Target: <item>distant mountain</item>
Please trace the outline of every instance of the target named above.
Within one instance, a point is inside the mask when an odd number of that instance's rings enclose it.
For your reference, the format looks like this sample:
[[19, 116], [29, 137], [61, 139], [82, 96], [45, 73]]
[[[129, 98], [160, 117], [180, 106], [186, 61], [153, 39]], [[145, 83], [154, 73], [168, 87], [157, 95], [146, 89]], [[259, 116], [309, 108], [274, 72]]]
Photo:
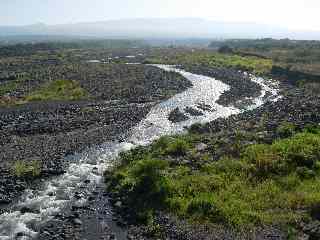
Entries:
[[0, 37], [16, 35], [21, 35], [74, 36], [79, 36], [113, 38], [201, 38], [280, 38], [303, 39], [309, 40], [314, 39], [320, 40], [320, 32], [314, 32], [290, 31], [287, 29], [275, 26], [251, 23], [241, 23], [221, 22], [195, 18], [167, 19], [133, 19], [111, 20], [107, 21], [69, 24], [53, 25], [37, 24], [26, 26], [0, 26]]

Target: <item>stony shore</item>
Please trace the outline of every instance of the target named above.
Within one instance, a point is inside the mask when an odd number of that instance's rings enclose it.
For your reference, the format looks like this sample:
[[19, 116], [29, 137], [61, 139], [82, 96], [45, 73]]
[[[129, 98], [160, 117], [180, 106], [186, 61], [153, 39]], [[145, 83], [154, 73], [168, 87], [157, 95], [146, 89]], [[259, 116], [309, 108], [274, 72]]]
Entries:
[[[11, 202], [28, 187], [36, 187], [35, 183], [49, 176], [62, 174], [66, 166], [70, 164], [66, 157], [74, 153], [81, 152], [88, 148], [111, 140], [118, 139], [141, 120], [149, 111], [152, 106], [158, 102], [186, 89], [192, 85], [189, 81], [177, 74], [163, 71], [155, 67], [135, 65], [130, 66], [122, 65], [125, 70], [120, 79], [115, 76], [117, 71], [121, 71], [121, 66], [116, 66], [109, 80], [100, 85], [99, 81], [86, 81], [82, 79], [83, 85], [91, 94], [92, 98], [81, 101], [60, 101], [32, 102], [21, 105], [2, 107], [0, 109], [0, 206], [4, 207]], [[37, 161], [41, 169], [41, 175], [35, 179], [19, 178], [14, 175], [13, 165], [18, 161], [27, 162]], [[124, 77], [127, 70], [129, 78], [135, 77], [134, 82]], [[112, 89], [107, 87], [112, 85]]]
[[[120, 136], [142, 119], [148, 112], [155, 102], [151, 102], [144, 104], [96, 101], [98, 102], [57, 103], [37, 104], [1, 110], [5, 114], [0, 114], [2, 126], [3, 133], [0, 142], [0, 148], [6, 149], [0, 153], [2, 158], [14, 160], [18, 160], [21, 155], [26, 156], [31, 160], [35, 155], [43, 160], [44, 174], [59, 174], [68, 163], [63, 161], [63, 156], [112, 139]], [[320, 98], [290, 86], [283, 86], [281, 92], [282, 98], [276, 102], [268, 102], [260, 108], [224, 119], [218, 119], [202, 126], [198, 125], [193, 126], [190, 130], [202, 134], [208, 134], [212, 137], [223, 139], [226, 144], [219, 149], [221, 155], [228, 151], [228, 146], [234, 142], [238, 132], [249, 132], [257, 136], [254, 141], [249, 142], [245, 140], [241, 143], [247, 145], [257, 142], [270, 142], [278, 137], [276, 129], [282, 122], [292, 122], [299, 128], [320, 122]], [[145, 227], [130, 225], [121, 217], [126, 213], [121, 211], [121, 204], [101, 188], [87, 198], [92, 199], [83, 208], [74, 208], [70, 212], [61, 214], [40, 229], [40, 239], [155, 239], [150, 236], [150, 229]], [[286, 235], [276, 228], [262, 228], [250, 233], [236, 233], [229, 229], [217, 227], [211, 229], [203, 226], [196, 229], [185, 222], [164, 213], [159, 213], [155, 221], [163, 233], [166, 239], [260, 239], [286, 239]], [[247, 97], [258, 96], [261, 88], [239, 72], [233, 71], [184, 67], [188, 71], [217, 78], [231, 86], [230, 91], [224, 93], [218, 102], [223, 105], [230, 105]], [[2, 176], [3, 186], [10, 186], [0, 190], [3, 199], [2, 203], [8, 203], [29, 184], [25, 180], [15, 179], [6, 166], [2, 161]], [[113, 212], [112, 220], [105, 229], [96, 229], [94, 233], [85, 234], [88, 230], [88, 224], [94, 229], [104, 220], [104, 216], [108, 215], [108, 220]], [[219, 157], [218, 151], [215, 159], [211, 159], [215, 162]], [[8, 191], [13, 193], [8, 199]], [[43, 148], [38, 147], [40, 141]], [[109, 207], [113, 204], [113, 209]]]
[[[232, 116], [226, 119], [219, 119], [204, 125], [195, 125], [189, 130], [194, 133], [201, 134], [211, 139], [216, 139], [221, 143], [213, 158], [208, 161], [216, 161], [222, 156], [235, 154], [231, 147], [239, 140], [238, 135], [242, 133], [248, 136], [254, 136], [249, 140], [246, 138], [240, 139], [240, 145], [245, 146], [257, 143], [269, 143], [282, 137], [278, 132], [279, 126], [285, 123], [292, 123], [298, 131], [308, 126], [320, 125], [320, 97], [311, 94], [301, 89], [297, 89], [288, 85], [286, 89], [282, 89], [281, 94], [284, 96], [276, 102], [268, 102], [257, 109]], [[241, 232], [220, 226], [197, 226], [191, 225], [187, 222], [162, 212], [156, 214], [155, 225], [159, 226], [158, 232], [163, 233], [163, 239], [181, 239], [185, 240], [196, 239], [253, 239], [257, 240], [278, 239], [288, 239], [288, 233], [283, 231], [277, 227], [261, 227], [249, 232], [247, 231]], [[302, 239], [318, 239], [320, 232], [319, 221], [314, 219], [307, 224], [301, 223], [299, 235]], [[154, 239], [147, 236], [150, 234], [150, 227], [129, 225], [129, 231], [130, 239]], [[195, 162], [189, 159], [182, 161], [189, 167], [196, 168], [208, 162]], [[205, 147], [199, 147], [195, 155], [203, 153]], [[179, 164], [181, 159], [172, 159], [169, 161], [177, 161], [176, 164]], [[123, 216], [122, 208], [115, 206]], [[202, 144], [206, 146], [207, 142]]]
[[[273, 141], [282, 137], [278, 130], [281, 125], [286, 124], [291, 124], [295, 127], [295, 131], [299, 131], [309, 126], [315, 126], [320, 124], [320, 97], [309, 91], [304, 89], [300, 89], [290, 85], [282, 84], [280, 94], [282, 97], [276, 102], [269, 101], [262, 106], [254, 110], [244, 112], [238, 115], [234, 115], [226, 119], [218, 119], [204, 125], [195, 125], [190, 128], [191, 132], [204, 135], [211, 139], [217, 139], [221, 143], [213, 158], [208, 161], [216, 161], [222, 156], [228, 154], [232, 155], [236, 154], [231, 147], [236, 143], [245, 146], [257, 143], [264, 143], [269, 144]], [[155, 223], [159, 228], [157, 231], [162, 233], [163, 239], [251, 239], [257, 239], [261, 240], [272, 239], [288, 239], [288, 233], [283, 231], [276, 227], [265, 227], [257, 228], [251, 232], [241, 232], [219, 226], [210, 226], [212, 227], [199, 226], [195, 227], [182, 220], [161, 212], [156, 215]], [[299, 235], [302, 239], [317, 239], [320, 235], [319, 220], [313, 219], [314, 220], [307, 224], [301, 223]], [[129, 229], [128, 233], [129, 239], [155, 239], [150, 236], [152, 231], [150, 227], [138, 226], [128, 224]], [[196, 162], [187, 159], [182, 162], [193, 168], [198, 168], [200, 164], [205, 164], [208, 162]], [[125, 216], [128, 212], [122, 212], [125, 206], [119, 206], [118, 200], [113, 200], [115, 209], [117, 209], [121, 216]], [[231, 97], [229, 101], [242, 99], [233, 92], [231, 86], [231, 93], [226, 93], [225, 96], [238, 96], [235, 98]], [[254, 136], [249, 140], [245, 137], [239, 141], [238, 134], [244, 134]], [[246, 92], [244, 87], [240, 94], [243, 97], [252, 94], [251, 89]], [[203, 153], [203, 148], [199, 148], [195, 155]], [[181, 159], [173, 159], [169, 161], [176, 161], [178, 165]], [[207, 76], [208, 72], [196, 72]], [[122, 224], [126, 225], [126, 220], [122, 220]], [[207, 142], [202, 144], [206, 146]], [[119, 199], [118, 195], [115, 199]]]
[[[124, 217], [127, 213], [122, 211], [121, 201], [113, 196], [111, 196], [104, 190], [99, 190], [97, 194], [92, 196], [91, 199], [84, 208], [76, 208], [65, 214], [57, 216], [53, 222], [47, 224], [41, 228], [41, 239], [68, 236], [60, 239], [81, 239], [88, 236], [85, 234], [89, 218], [92, 227], [97, 230], [96, 234], [90, 235], [91, 239], [129, 239], [153, 239], [150, 234], [150, 228], [141, 226], [130, 225]], [[155, 221], [161, 229], [167, 239], [235, 239], [235, 233], [228, 229], [219, 227], [213, 229], [209, 229], [203, 226], [196, 229], [185, 222], [164, 213], [159, 213]], [[232, 96], [228, 102], [225, 98], [221, 104], [227, 105], [232, 104], [236, 101], [241, 100], [249, 96], [257, 96], [261, 89], [257, 84], [253, 83], [241, 73], [232, 71], [228, 79], [221, 80], [230, 83], [231, 79], [238, 79], [239, 83], [233, 83], [230, 92], [226, 92], [223, 96]], [[251, 116], [254, 120], [255, 113], [259, 122], [259, 112], [263, 113], [262, 108], [236, 116], [232, 116], [227, 119], [220, 119], [195, 129], [201, 133], [208, 132], [214, 132], [209, 128], [218, 124], [222, 124], [217, 129], [222, 128], [220, 134], [228, 140], [230, 135], [235, 134], [234, 129], [241, 124], [240, 119], [244, 118], [243, 122]], [[260, 236], [252, 239], [267, 239], [271, 236], [284, 236], [278, 229], [258, 229], [253, 233], [244, 235], [237, 233], [238, 239], [246, 239], [249, 237]], [[228, 71], [220, 72], [217, 70], [209, 70], [213, 73], [209, 75], [217, 78], [227, 75]], [[106, 221], [110, 221], [110, 213], [112, 221], [108, 223], [113, 226], [111, 229], [107, 227], [101, 231], [100, 223]], [[97, 208], [105, 210], [103, 214], [92, 210]], [[266, 107], [271, 104], [275, 109], [279, 103], [267, 103]], [[198, 69], [197, 74], [208, 75], [206, 71], [202, 72]], [[57, 227], [54, 221], [58, 222], [66, 227]], [[241, 86], [246, 86], [249, 88], [241, 87], [241, 90], [234, 90]], [[121, 229], [121, 235], [117, 229]], [[283, 238], [274, 238], [278, 240]], [[91, 219], [99, 219], [94, 221]], [[233, 141], [231, 136], [230, 141]], [[103, 206], [102, 208], [96, 206]]]
[[262, 88], [256, 83], [250, 80], [249, 74], [239, 71], [232, 69], [207, 67], [186, 65], [181, 67], [185, 70], [193, 73], [211, 77], [217, 79], [230, 86], [230, 90], [223, 93], [217, 103], [226, 106], [230, 105], [234, 105], [238, 101], [243, 100], [247, 98], [258, 97]]

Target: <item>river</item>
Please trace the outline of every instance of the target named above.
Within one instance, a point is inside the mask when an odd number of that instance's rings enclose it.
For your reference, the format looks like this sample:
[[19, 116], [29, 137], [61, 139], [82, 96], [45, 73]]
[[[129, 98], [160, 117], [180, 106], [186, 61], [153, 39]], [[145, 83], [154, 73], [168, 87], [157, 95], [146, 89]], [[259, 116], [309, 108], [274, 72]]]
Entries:
[[[135, 127], [131, 131], [127, 138], [121, 142], [114, 141], [105, 143], [100, 146], [72, 156], [72, 161], [65, 174], [56, 177], [45, 182], [41, 188], [36, 190], [26, 190], [18, 202], [12, 205], [4, 214], [0, 215], [0, 240], [15, 239], [32, 239], [37, 237], [40, 224], [50, 220], [56, 214], [71, 206], [84, 204], [87, 200], [85, 197], [73, 197], [80, 188], [90, 193], [100, 185], [103, 184], [103, 172], [113, 164], [114, 160], [121, 151], [126, 151], [140, 145], [146, 145], [164, 135], [177, 134], [183, 133], [185, 129], [195, 123], [203, 123], [211, 121], [220, 117], [227, 117], [233, 114], [237, 114], [244, 111], [231, 106], [229, 107], [222, 106], [216, 103], [222, 93], [229, 90], [229, 86], [218, 80], [208, 77], [191, 73], [178, 69], [173, 66], [159, 65], [154, 65], [167, 71], [174, 71], [179, 73], [192, 82], [193, 86], [185, 91], [176, 95], [169, 99], [160, 103], [153, 107], [147, 116]], [[278, 89], [274, 82], [260, 78], [251, 75], [251, 80], [259, 84], [262, 89], [260, 96], [256, 98], [252, 99], [252, 103], [245, 108], [248, 109], [253, 109], [258, 107], [263, 104], [266, 100], [271, 99], [276, 100], [278, 95]], [[185, 112], [189, 119], [185, 121], [177, 123], [173, 123], [168, 120], [169, 113], [177, 107], [182, 111], [187, 107], [191, 107], [202, 112], [202, 116], [192, 116]], [[208, 106], [208, 110], [199, 109], [200, 104]], [[28, 211], [23, 211], [23, 209], [28, 209]]]

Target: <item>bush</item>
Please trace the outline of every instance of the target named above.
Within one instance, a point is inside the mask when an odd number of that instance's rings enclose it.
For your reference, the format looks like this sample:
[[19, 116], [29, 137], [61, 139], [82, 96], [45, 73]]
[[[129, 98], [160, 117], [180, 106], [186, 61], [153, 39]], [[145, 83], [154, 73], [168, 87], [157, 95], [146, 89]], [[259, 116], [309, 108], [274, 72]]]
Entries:
[[313, 170], [309, 169], [306, 167], [298, 167], [296, 171], [298, 175], [302, 178], [307, 179], [312, 178], [316, 176], [316, 174]]
[[137, 221], [146, 222], [150, 220], [151, 213], [153, 209], [162, 209], [168, 193], [168, 184], [166, 179], [161, 172], [167, 168], [168, 162], [164, 161], [147, 158], [139, 161], [132, 162], [128, 171], [119, 170], [114, 173], [111, 180], [112, 184], [110, 185], [111, 191], [118, 193], [126, 196], [126, 202], [133, 212], [134, 216]]
[[132, 162], [138, 161], [143, 159], [147, 157], [148, 156], [148, 152], [147, 151], [144, 147], [140, 146], [137, 147], [132, 149], [133, 150], [120, 152], [119, 157], [120, 166], [121, 165], [126, 165]]
[[304, 127], [304, 131], [308, 133], [317, 134], [319, 134], [320, 133], [320, 129], [318, 124], [308, 124]]
[[251, 172], [253, 172], [255, 176], [263, 177], [267, 176], [271, 174], [279, 174], [283, 171], [285, 167], [280, 157], [277, 153], [273, 151], [269, 145], [259, 144], [255, 145], [253, 145], [248, 147], [245, 151], [243, 155], [244, 158], [251, 164], [253, 164], [253, 169], [252, 167]]
[[293, 170], [297, 167], [302, 167], [313, 168], [316, 166], [316, 162], [320, 159], [320, 136], [316, 134], [308, 133], [298, 133], [294, 137], [275, 142], [272, 146], [273, 151], [277, 151], [281, 155], [283, 159], [289, 167]]
[[190, 150], [190, 146], [188, 142], [182, 139], [180, 139], [178, 138], [168, 144], [167, 148], [165, 150], [165, 154], [167, 154], [177, 156], [183, 156], [187, 154], [188, 150]]
[[165, 154], [166, 150], [171, 142], [173, 141], [173, 139], [172, 137], [164, 136], [162, 137], [161, 137], [152, 144], [151, 149], [152, 153], [156, 155], [157, 154], [161, 154], [159, 155]]

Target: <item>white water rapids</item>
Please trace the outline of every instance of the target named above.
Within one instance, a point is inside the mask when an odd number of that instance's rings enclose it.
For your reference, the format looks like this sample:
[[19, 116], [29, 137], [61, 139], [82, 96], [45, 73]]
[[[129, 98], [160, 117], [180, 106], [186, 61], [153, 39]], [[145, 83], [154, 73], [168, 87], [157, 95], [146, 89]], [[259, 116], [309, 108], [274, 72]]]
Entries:
[[[93, 191], [97, 185], [102, 182], [103, 173], [110, 165], [119, 152], [128, 150], [136, 146], [149, 144], [154, 140], [164, 135], [183, 133], [185, 127], [190, 126], [195, 123], [203, 123], [211, 121], [220, 117], [227, 117], [242, 111], [234, 107], [225, 107], [215, 103], [223, 92], [229, 90], [229, 86], [219, 81], [209, 77], [189, 73], [171, 66], [159, 65], [156, 66], [167, 71], [174, 71], [179, 73], [193, 83], [192, 87], [153, 107], [149, 113], [136, 127], [132, 129], [128, 138], [123, 142], [119, 142], [115, 141], [106, 143], [97, 148], [72, 156], [76, 161], [70, 165], [65, 174], [50, 180], [44, 184], [44, 187], [38, 190], [26, 190], [20, 199], [18, 203], [14, 204], [8, 211], [0, 216], [0, 240], [17, 239], [32, 239], [38, 236], [37, 228], [40, 224], [49, 220], [56, 214], [62, 211], [63, 209], [72, 205], [82, 205], [87, 200], [84, 198], [74, 198], [73, 196], [80, 188], [89, 191]], [[261, 106], [266, 100], [266, 94], [269, 93], [268, 99], [276, 100], [278, 93], [276, 84], [261, 78], [250, 76], [253, 81], [259, 84], [262, 88], [261, 95], [257, 98], [252, 99], [253, 104], [246, 108], [251, 109]], [[191, 107], [202, 112], [203, 116], [192, 116], [185, 113], [190, 119], [179, 123], [173, 123], [168, 120], [168, 114], [177, 107], [183, 112], [186, 107]], [[206, 111], [199, 109], [199, 104], [205, 104], [210, 106], [212, 110]], [[20, 210], [24, 207], [33, 210], [26, 212]]]

